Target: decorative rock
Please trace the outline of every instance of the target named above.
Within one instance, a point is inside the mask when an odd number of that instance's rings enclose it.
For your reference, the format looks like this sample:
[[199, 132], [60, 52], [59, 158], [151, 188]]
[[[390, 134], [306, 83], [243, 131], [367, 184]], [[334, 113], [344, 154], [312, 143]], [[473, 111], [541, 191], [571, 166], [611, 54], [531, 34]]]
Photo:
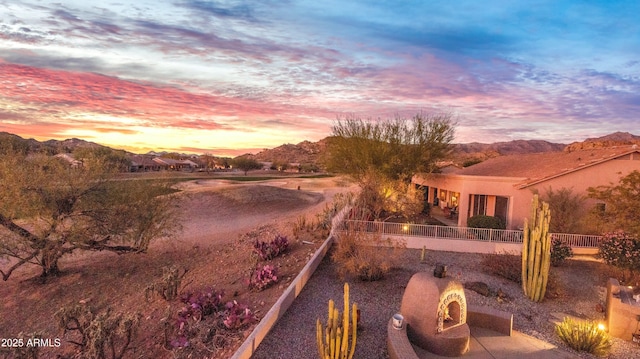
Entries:
[[489, 287], [486, 283], [482, 282], [468, 282], [464, 284], [464, 288], [472, 290], [477, 293], [483, 296], [488, 297], [491, 295], [491, 291]]

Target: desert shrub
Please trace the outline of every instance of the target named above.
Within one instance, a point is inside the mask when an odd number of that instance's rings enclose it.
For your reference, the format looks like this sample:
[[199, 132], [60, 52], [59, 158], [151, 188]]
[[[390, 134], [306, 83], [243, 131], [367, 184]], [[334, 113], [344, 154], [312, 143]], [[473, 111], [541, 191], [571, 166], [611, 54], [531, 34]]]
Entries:
[[603, 259], [605, 263], [609, 264], [624, 270], [634, 272], [640, 269], [640, 241], [623, 231], [618, 231], [605, 234], [599, 246], [599, 257]]
[[202, 291], [186, 293], [181, 296], [181, 302], [187, 305], [182, 308], [178, 314], [179, 320], [186, 321], [192, 318], [199, 320], [206, 316], [208, 316], [218, 311], [222, 308], [223, 304], [222, 300], [223, 292], [219, 292], [212, 289]]
[[503, 220], [497, 217], [482, 215], [471, 216], [467, 221], [467, 226], [471, 228], [477, 228], [498, 229], [504, 229], [506, 228], [505, 224]]
[[562, 264], [566, 259], [572, 257], [573, 253], [572, 249], [569, 245], [562, 241], [558, 239], [552, 239], [551, 255], [550, 259], [553, 266], [558, 266]]
[[608, 334], [605, 330], [598, 328], [597, 323], [590, 321], [575, 321], [566, 316], [563, 321], [555, 326], [555, 332], [567, 345], [575, 350], [589, 353], [600, 356], [606, 355], [611, 347], [610, 339]]
[[239, 304], [236, 300], [231, 302], [227, 302], [225, 306], [226, 309], [223, 322], [225, 326], [229, 329], [237, 330], [242, 328], [249, 324], [250, 324], [258, 320], [248, 307], [247, 305]]
[[296, 220], [293, 224], [292, 230], [294, 238], [298, 239], [302, 233], [308, 229], [307, 219], [305, 215], [301, 215], [296, 218]]
[[62, 308], [54, 313], [60, 328], [64, 330], [64, 335], [72, 337], [67, 342], [77, 345], [82, 357], [104, 359], [116, 359], [123, 358], [136, 334], [139, 324], [140, 315], [134, 314], [115, 313], [109, 308], [96, 315], [87, 305], [82, 304]]
[[462, 163], [462, 167], [468, 167], [482, 162], [482, 159], [478, 158], [474, 158], [466, 160]]
[[549, 228], [550, 232], [555, 233], [582, 233], [585, 229], [582, 220], [586, 211], [584, 204], [584, 199], [582, 195], [574, 192], [572, 188], [562, 188], [554, 190], [550, 186], [541, 197], [543, 200], [549, 204], [549, 208], [552, 214], [550, 221]]
[[148, 301], [152, 296], [156, 294], [168, 301], [174, 300], [178, 296], [183, 277], [185, 276], [189, 269], [185, 269], [181, 272], [177, 266], [172, 266], [168, 267], [164, 267], [162, 278], [146, 287], [145, 292], [145, 297]]
[[383, 239], [380, 233], [366, 233], [363, 228], [359, 229], [352, 227], [340, 234], [331, 256], [332, 260], [337, 264], [337, 272], [343, 278], [347, 276], [354, 276], [364, 281], [374, 281], [382, 279], [390, 270], [396, 266], [401, 254], [400, 249], [405, 248], [404, 243], [397, 241], [393, 241], [389, 238]]
[[223, 292], [208, 289], [200, 291], [186, 293], [181, 296], [181, 300], [184, 305], [178, 312], [173, 325], [167, 324], [165, 335], [165, 341], [169, 349], [186, 351], [185, 356], [197, 354], [198, 351], [204, 351], [211, 352], [224, 347], [228, 342], [230, 338], [237, 334], [237, 330], [250, 323], [257, 321], [255, 316], [246, 305], [239, 304], [235, 301], [223, 302]]
[[289, 242], [286, 236], [283, 236], [278, 234], [272, 241], [268, 242], [264, 242], [257, 239], [254, 244], [254, 253], [256, 253], [260, 259], [265, 261], [270, 260], [284, 253], [288, 250], [289, 246]]
[[249, 286], [251, 289], [255, 289], [259, 291], [263, 290], [278, 282], [277, 270], [274, 266], [270, 265], [265, 265], [257, 268], [253, 271], [249, 280]]

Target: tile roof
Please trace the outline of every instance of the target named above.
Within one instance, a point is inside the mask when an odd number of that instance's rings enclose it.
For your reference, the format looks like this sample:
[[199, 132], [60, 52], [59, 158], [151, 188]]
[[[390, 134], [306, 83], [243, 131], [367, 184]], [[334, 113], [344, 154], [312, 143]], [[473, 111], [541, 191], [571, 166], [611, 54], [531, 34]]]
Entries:
[[587, 167], [634, 152], [640, 153], [640, 149], [636, 146], [617, 146], [606, 148], [571, 151], [553, 152], [502, 156], [489, 159], [485, 161], [456, 171], [452, 174], [458, 175], [481, 176], [512, 177], [526, 178], [526, 180], [518, 185], [523, 188], [538, 182]]

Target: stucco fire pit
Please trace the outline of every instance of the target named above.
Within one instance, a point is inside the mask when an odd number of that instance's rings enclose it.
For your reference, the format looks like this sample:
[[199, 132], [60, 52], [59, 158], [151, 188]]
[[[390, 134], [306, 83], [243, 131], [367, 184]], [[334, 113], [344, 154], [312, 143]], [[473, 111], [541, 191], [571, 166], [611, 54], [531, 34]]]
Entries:
[[419, 272], [412, 276], [406, 287], [402, 300], [400, 311], [407, 326], [407, 333], [410, 341], [416, 345], [434, 354], [451, 357], [460, 356], [469, 351], [470, 331], [467, 321], [467, 305], [463, 285], [458, 281], [452, 278], [439, 278], [428, 272]]

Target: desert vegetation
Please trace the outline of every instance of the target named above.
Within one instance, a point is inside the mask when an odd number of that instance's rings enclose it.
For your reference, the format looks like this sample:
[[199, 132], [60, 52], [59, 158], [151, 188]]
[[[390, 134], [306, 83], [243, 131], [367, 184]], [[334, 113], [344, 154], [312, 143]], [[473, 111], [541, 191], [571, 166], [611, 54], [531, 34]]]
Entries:
[[338, 119], [332, 129], [332, 136], [328, 144], [327, 169], [347, 175], [360, 186], [360, 194], [357, 200], [357, 207], [364, 211], [369, 211], [371, 218], [391, 217], [395, 215], [407, 216], [422, 211], [424, 203], [421, 192], [416, 190], [410, 183], [412, 176], [419, 172], [434, 172], [436, 162], [443, 159], [449, 152], [454, 133], [454, 125], [451, 114], [432, 115], [419, 113], [410, 118], [378, 119], [363, 119], [356, 117], [349, 117]]
[[[123, 174], [115, 157], [112, 164], [99, 155], [83, 157], [83, 166], [77, 167], [47, 154], [25, 152], [16, 156], [2, 156], [0, 190], [4, 191], [0, 209], [3, 221], [0, 227], [0, 268], [5, 280], [0, 290], [3, 299], [2, 336], [19, 337], [24, 342], [41, 338], [52, 346], [37, 348], [1, 348], [0, 357], [61, 358], [88, 357], [104, 358], [157, 357], [228, 357], [269, 308], [328, 234], [331, 218], [342, 204], [330, 203], [334, 194], [347, 191], [348, 187], [335, 186], [333, 177], [296, 178], [280, 175], [271, 186], [268, 178], [240, 177], [253, 181], [201, 180], [206, 174], [159, 173], [150, 178], [145, 173]], [[296, 217], [309, 218], [293, 239], [293, 224]], [[51, 246], [59, 251], [46, 252]]]
[[98, 155], [85, 158], [83, 166], [73, 168], [58, 158], [38, 154], [23, 155], [12, 153], [0, 157], [0, 196], [4, 199], [0, 203], [0, 257], [9, 259], [0, 271], [4, 281], [8, 280], [14, 271], [24, 265], [30, 264], [40, 266], [42, 279], [60, 273], [59, 259], [78, 251], [110, 251], [118, 254], [145, 252], [155, 238], [170, 236], [179, 229], [178, 216], [170, 205], [172, 191], [165, 182], [114, 181], [114, 175], [119, 169], [108, 157]]

